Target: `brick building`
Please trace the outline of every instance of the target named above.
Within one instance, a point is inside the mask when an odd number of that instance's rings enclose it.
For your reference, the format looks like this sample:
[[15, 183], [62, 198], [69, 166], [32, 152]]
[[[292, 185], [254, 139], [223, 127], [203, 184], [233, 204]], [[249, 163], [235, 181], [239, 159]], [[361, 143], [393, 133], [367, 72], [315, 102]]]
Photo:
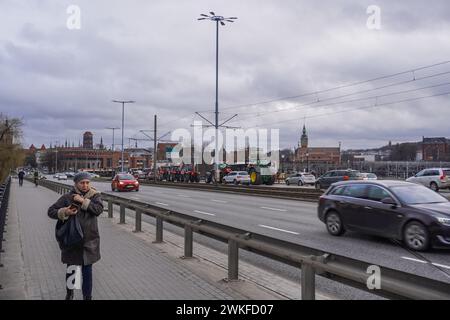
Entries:
[[308, 137], [305, 126], [304, 124], [301, 137], [298, 146], [295, 150], [294, 154], [295, 154], [294, 158], [295, 166], [298, 170], [302, 171], [304, 170], [309, 171], [313, 170], [317, 172], [318, 171], [323, 171], [322, 168], [326, 168], [325, 170], [331, 167], [336, 167], [340, 165], [341, 159], [341, 152], [340, 147], [310, 147], [308, 141]]
[[[43, 146], [38, 151], [33, 144], [27, 151], [29, 153], [41, 153], [41, 166], [47, 166], [50, 172], [59, 171], [76, 171], [80, 170], [99, 171], [117, 171], [121, 166], [121, 151], [114, 151], [107, 149], [103, 146], [103, 138], [98, 145], [94, 146], [92, 132], [85, 132], [83, 136], [83, 146], [76, 147], [67, 143], [60, 146], [50, 146], [48, 149]], [[151, 167], [152, 161], [152, 151], [140, 149], [139, 150], [131, 149], [126, 149], [124, 153], [124, 169], [135, 168], [143, 169]]]
[[426, 138], [424, 136], [421, 144], [422, 158], [425, 161], [450, 161], [450, 140], [444, 137], [440, 137]]

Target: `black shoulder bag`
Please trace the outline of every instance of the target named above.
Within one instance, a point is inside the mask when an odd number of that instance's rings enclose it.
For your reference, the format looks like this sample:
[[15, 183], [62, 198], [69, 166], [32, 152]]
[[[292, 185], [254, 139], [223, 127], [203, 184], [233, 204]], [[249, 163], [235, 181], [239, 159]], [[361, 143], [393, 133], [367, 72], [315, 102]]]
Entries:
[[68, 219], [64, 221], [58, 220], [56, 226], [55, 235], [61, 249], [69, 249], [80, 246], [83, 242], [83, 237], [84, 237], [82, 229], [79, 221], [76, 215], [71, 215]]

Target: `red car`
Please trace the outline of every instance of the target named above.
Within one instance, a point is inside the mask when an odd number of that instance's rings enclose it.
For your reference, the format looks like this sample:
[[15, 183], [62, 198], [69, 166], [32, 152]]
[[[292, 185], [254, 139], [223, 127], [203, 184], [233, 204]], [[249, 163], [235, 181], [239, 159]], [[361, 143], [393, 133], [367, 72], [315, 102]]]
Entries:
[[111, 186], [112, 191], [139, 191], [139, 183], [133, 175], [129, 174], [117, 174], [112, 181]]

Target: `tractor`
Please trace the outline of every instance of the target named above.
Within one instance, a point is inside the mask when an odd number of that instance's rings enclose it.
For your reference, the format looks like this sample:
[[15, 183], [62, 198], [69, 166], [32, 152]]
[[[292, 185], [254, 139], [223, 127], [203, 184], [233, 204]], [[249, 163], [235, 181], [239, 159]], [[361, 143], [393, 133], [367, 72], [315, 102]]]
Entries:
[[274, 167], [272, 167], [270, 162], [265, 164], [261, 163], [257, 164], [249, 164], [247, 170], [250, 176], [251, 182], [251, 184], [256, 185], [264, 184], [269, 185], [275, 184], [277, 171]]

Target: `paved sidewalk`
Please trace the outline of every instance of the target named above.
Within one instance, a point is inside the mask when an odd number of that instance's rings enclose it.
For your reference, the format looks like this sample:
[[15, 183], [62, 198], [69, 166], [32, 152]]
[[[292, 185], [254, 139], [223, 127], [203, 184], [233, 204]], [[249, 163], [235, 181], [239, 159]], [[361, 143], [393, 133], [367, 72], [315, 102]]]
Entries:
[[[150, 246], [143, 240], [115, 225], [103, 214], [99, 219], [102, 259], [94, 265], [93, 272], [94, 286], [93, 293], [94, 299], [159, 299], [163, 300], [242, 299], [246, 298], [238, 293], [225, 288], [218, 283], [200, 278], [185, 266], [185, 261], [162, 254], [157, 247]], [[42, 187], [37, 187], [26, 181], [21, 189], [15, 180], [12, 185], [5, 248], [5, 253], [1, 255], [1, 260], [5, 267], [0, 269], [0, 283], [4, 288], [0, 293], [0, 299], [63, 299], [65, 295], [65, 267], [60, 261], [60, 251], [54, 235], [55, 220], [48, 219], [47, 208], [60, 197], [54, 192]], [[81, 299], [81, 293], [77, 289], [75, 299]]]

